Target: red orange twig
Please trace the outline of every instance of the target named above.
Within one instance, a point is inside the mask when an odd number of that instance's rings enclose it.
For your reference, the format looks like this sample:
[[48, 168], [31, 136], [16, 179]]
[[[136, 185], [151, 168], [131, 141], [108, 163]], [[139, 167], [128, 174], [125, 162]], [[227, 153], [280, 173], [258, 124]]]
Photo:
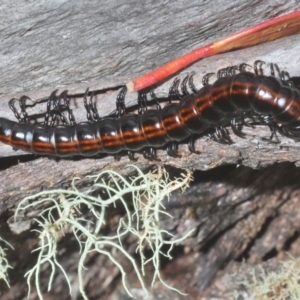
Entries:
[[127, 87], [129, 91], [138, 91], [153, 85], [169, 77], [200, 59], [220, 53], [231, 51], [231, 50], [244, 48], [270, 41], [286, 36], [292, 35], [300, 32], [300, 11], [297, 11], [259, 24], [234, 34], [222, 39], [199, 48], [160, 67], [127, 83]]

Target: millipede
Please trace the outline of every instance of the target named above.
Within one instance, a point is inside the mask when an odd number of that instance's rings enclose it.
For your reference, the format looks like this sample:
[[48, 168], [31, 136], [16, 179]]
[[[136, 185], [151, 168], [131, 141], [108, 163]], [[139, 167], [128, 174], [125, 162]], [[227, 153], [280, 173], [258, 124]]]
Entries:
[[[276, 64], [275, 66], [280, 76], [275, 78], [274, 64], [271, 64], [271, 76], [264, 75], [261, 66], [264, 62], [259, 60], [254, 63], [253, 72], [247, 70], [248, 65], [244, 63], [238, 66], [228, 67], [217, 71], [217, 80], [210, 85], [209, 80], [210, 74], [203, 76], [203, 87], [197, 90], [193, 83], [192, 76], [185, 77], [181, 85], [181, 93], [178, 89], [179, 81], [175, 80], [170, 89], [169, 97], [176, 95], [181, 99], [176, 103], [171, 101], [162, 109], [153, 91], [151, 95], [157, 104], [157, 109], [147, 109], [145, 93], [141, 93], [138, 98], [139, 108], [137, 114], [127, 114], [125, 104], [126, 87], [122, 88], [117, 97], [116, 114], [100, 118], [91, 96], [88, 102], [88, 89], [83, 97], [84, 105], [87, 112], [87, 122], [76, 123], [69, 105], [68, 96], [66, 90], [58, 96], [54, 91], [47, 100], [47, 110], [44, 123], [33, 124], [29, 120], [24, 104], [29, 97], [24, 96], [19, 99], [21, 115], [15, 107], [16, 99], [9, 100], [9, 105], [18, 120], [14, 121], [4, 118], [0, 118], [0, 141], [11, 146], [16, 149], [21, 149], [34, 154], [64, 157], [80, 155], [85, 156], [91, 156], [99, 153], [114, 154], [126, 150], [130, 159], [134, 159], [134, 153], [143, 150], [144, 156], [150, 159], [156, 159], [155, 149], [165, 147], [169, 155], [178, 157], [177, 150], [178, 143], [184, 141], [188, 142], [190, 152], [199, 153], [195, 150], [194, 143], [197, 136], [204, 133], [209, 129], [213, 129], [214, 133], [209, 136], [220, 142], [230, 143], [230, 138], [223, 124], [230, 123], [234, 133], [242, 137], [241, 125], [246, 125], [244, 116], [257, 117], [260, 123], [270, 127], [273, 136], [278, 130], [284, 135], [295, 139], [300, 138], [300, 91], [294, 84], [287, 72], [280, 72]], [[68, 119], [58, 110], [61, 99], [68, 112]], [[54, 122], [56, 118], [60, 118], [62, 124], [58, 125]], [[188, 92], [187, 84], [192, 92]]]

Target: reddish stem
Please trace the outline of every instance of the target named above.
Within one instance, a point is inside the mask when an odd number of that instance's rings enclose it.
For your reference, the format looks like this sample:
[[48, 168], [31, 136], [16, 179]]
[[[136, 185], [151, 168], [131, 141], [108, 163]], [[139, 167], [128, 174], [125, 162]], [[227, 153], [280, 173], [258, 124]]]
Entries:
[[300, 32], [300, 11], [297, 11], [259, 24], [224, 38], [218, 41], [199, 48], [172, 61], [156, 69], [133, 80], [127, 83], [127, 87], [129, 91], [138, 91], [146, 88], [166, 79], [181, 70], [187, 67], [193, 63], [205, 57], [211, 56], [216, 54], [230, 51], [236, 49], [240, 49], [248, 47], [277, 39], [286, 36], [292, 35]]

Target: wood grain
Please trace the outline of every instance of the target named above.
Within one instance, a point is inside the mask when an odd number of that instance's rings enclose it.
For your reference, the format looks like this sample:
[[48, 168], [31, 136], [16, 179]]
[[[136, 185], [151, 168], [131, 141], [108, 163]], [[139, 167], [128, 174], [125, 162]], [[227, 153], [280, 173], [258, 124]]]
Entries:
[[[2, 0], [0, 6], [0, 98], [0, 117], [15, 118], [7, 105], [8, 100], [25, 94], [35, 100], [47, 97], [57, 88], [60, 92], [67, 89], [72, 97], [71, 104], [77, 121], [86, 120], [82, 97], [86, 88], [97, 91], [97, 106], [101, 117], [115, 110], [115, 100], [119, 87], [134, 78], [194, 49], [265, 20], [300, 9], [298, 1], [252, 1], [171, 1], [95, 1], [48, 1], [20, 0], [17, 4], [7, 0]], [[163, 223], [173, 228], [174, 234], [180, 235], [190, 226], [195, 226], [199, 233], [175, 249], [174, 262], [164, 262], [166, 280], [178, 287], [183, 283], [191, 299], [202, 297], [222, 299], [221, 278], [228, 278], [225, 267], [234, 259], [249, 258], [249, 263], [259, 263], [267, 258], [275, 257], [287, 250], [297, 255], [299, 239], [296, 230], [299, 218], [294, 208], [298, 206], [299, 153], [300, 143], [279, 135], [280, 144], [270, 143], [264, 139], [270, 136], [269, 128], [257, 125], [254, 129], [245, 127], [246, 139], [238, 138], [229, 130], [233, 143], [229, 145], [219, 144], [204, 136], [197, 140], [196, 147], [202, 154], [189, 154], [186, 144], [180, 146], [181, 159], [169, 158], [163, 150], [158, 151], [159, 162], [148, 162], [139, 153], [136, 165], [145, 170], [151, 164], [159, 164], [205, 171], [193, 188], [183, 198], [181, 193], [175, 195], [168, 208], [175, 217], [172, 224]], [[76, 176], [84, 177], [108, 168], [127, 174], [132, 170], [125, 167], [130, 163], [126, 155], [116, 162], [113, 157], [51, 161], [46, 157], [32, 157], [1, 144], [0, 151], [1, 176], [0, 187], [1, 235], [15, 246], [15, 251], [9, 252], [9, 259], [15, 269], [9, 271], [11, 290], [1, 283], [1, 299], [25, 299], [27, 291], [23, 275], [33, 264], [36, 256], [30, 252], [38, 246], [38, 238], [27, 229], [37, 227], [31, 219], [40, 211], [32, 211], [26, 224], [18, 223], [12, 231], [11, 217], [19, 201], [24, 197], [46, 188], [59, 187]], [[281, 69], [290, 72], [291, 76], [299, 76], [300, 35], [285, 38], [259, 46], [211, 57], [198, 62], [178, 75], [181, 79], [188, 74], [194, 74], [195, 85], [200, 88], [203, 75], [221, 68], [246, 62], [251, 64], [257, 59], [278, 63]], [[85, 276], [87, 293], [91, 299], [111, 299], [115, 294], [121, 299], [126, 299], [119, 280], [119, 273], [110, 262], [101, 256], [91, 256], [87, 264], [89, 269]], [[80, 299], [77, 289], [76, 276], [76, 261], [78, 254], [74, 239], [68, 235], [61, 246], [60, 258], [70, 275], [75, 289], [72, 299]], [[71, 299], [60, 275], [55, 278], [54, 288], [44, 299]], [[159, 286], [154, 286], [151, 297], [156, 300], [160, 294], [166, 299], [182, 298]], [[156, 87], [158, 97], [166, 96], [173, 78]], [[136, 94], [127, 94], [126, 104], [130, 107], [136, 104]], [[45, 105], [39, 105], [29, 111], [31, 115], [45, 112]], [[187, 217], [186, 210], [189, 205], [195, 210], [197, 218]], [[134, 252], [134, 241], [126, 241], [126, 245]], [[280, 243], [277, 235], [284, 234], [283, 228], [288, 228]], [[42, 277], [42, 286], [46, 289], [47, 277]], [[28, 299], [38, 299], [34, 290]], [[216, 277], [224, 267], [224, 277]], [[20, 229], [26, 229], [22, 233], [12, 234]], [[131, 276], [131, 284], [139, 290]], [[122, 214], [116, 209], [111, 215]]]

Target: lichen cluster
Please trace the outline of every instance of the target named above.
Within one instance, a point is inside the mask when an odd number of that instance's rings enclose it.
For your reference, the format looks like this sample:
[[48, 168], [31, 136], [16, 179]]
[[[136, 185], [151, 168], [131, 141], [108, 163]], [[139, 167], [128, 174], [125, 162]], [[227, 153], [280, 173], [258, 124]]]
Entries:
[[[40, 245], [34, 251], [38, 252], [37, 264], [25, 274], [30, 291], [33, 278], [39, 299], [43, 299], [40, 283], [41, 271], [47, 263], [51, 271], [48, 286], [50, 292], [57, 269], [61, 271], [65, 278], [71, 295], [72, 291], [70, 280], [57, 255], [59, 246], [58, 242], [64, 238], [64, 233], [72, 231], [79, 245], [80, 251], [80, 257], [78, 263], [78, 273], [79, 289], [84, 299], [89, 299], [84, 291], [83, 274], [87, 271], [84, 264], [88, 254], [94, 252], [107, 256], [120, 270], [123, 285], [128, 294], [132, 296], [126, 280], [126, 273], [123, 267], [116, 259], [113, 253], [120, 253], [131, 263], [146, 297], [147, 291], [143, 278], [145, 264], [152, 263], [154, 267], [153, 283], [157, 277], [166, 287], [179, 291], [163, 282], [160, 273], [160, 256], [164, 255], [171, 259], [170, 252], [175, 244], [189, 236], [191, 231], [178, 240], [172, 239], [172, 234], [160, 227], [160, 219], [163, 214], [172, 217], [164, 210], [163, 201], [169, 196], [171, 192], [177, 189], [185, 189], [188, 185], [192, 178], [192, 173], [188, 171], [180, 177], [170, 180], [168, 173], [163, 168], [159, 167], [155, 171], [145, 174], [135, 166], [131, 166], [136, 170], [136, 175], [126, 178], [114, 171], [106, 170], [95, 176], [87, 177], [93, 183], [86, 192], [77, 188], [80, 178], [74, 178], [70, 189], [61, 189], [45, 191], [25, 198], [20, 202], [15, 213], [15, 218], [23, 210], [32, 209], [36, 207], [46, 206], [35, 219], [39, 228], [34, 230], [39, 233]], [[120, 204], [126, 212], [126, 217], [120, 219], [115, 234], [108, 236], [103, 235], [101, 230], [105, 224], [106, 213], [109, 208]], [[140, 256], [140, 265], [126, 250], [121, 243], [123, 238], [132, 234], [137, 241], [136, 251]], [[152, 255], [146, 259], [144, 249], [151, 249]], [[83, 210], [88, 210], [89, 220], [83, 215]], [[129, 195], [132, 200], [130, 204], [124, 199]], [[166, 244], [169, 248], [166, 253]], [[105, 191], [103, 198], [101, 192]]]

